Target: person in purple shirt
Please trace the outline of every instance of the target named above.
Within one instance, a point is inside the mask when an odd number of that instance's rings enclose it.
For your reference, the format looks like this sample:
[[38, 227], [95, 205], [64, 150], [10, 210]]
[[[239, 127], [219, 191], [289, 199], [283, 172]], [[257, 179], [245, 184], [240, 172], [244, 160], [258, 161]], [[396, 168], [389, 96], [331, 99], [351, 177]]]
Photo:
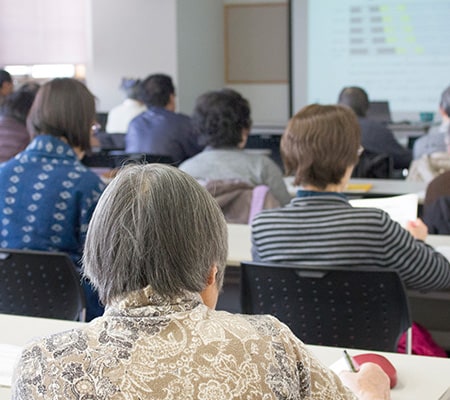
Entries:
[[165, 156], [169, 156], [176, 165], [201, 151], [202, 147], [197, 143], [197, 139], [193, 132], [190, 117], [175, 112], [175, 89], [171, 78], [163, 74], [155, 74], [147, 77], [141, 84], [141, 99], [149, 109], [133, 119], [128, 127], [125, 152], [130, 153], [144, 153]]

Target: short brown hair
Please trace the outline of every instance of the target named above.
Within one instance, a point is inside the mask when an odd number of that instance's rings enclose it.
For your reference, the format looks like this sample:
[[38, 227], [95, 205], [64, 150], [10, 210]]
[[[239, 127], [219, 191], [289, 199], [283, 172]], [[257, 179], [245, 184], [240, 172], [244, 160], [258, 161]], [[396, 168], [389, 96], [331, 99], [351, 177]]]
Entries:
[[360, 144], [360, 129], [358, 121], [353, 111], [346, 107], [337, 105], [323, 105], [313, 104], [303, 108], [290, 120], [281, 140], [281, 151], [286, 173], [295, 176], [294, 185], [307, 184], [323, 189], [329, 184], [338, 184], [342, 179], [348, 167], [356, 164], [358, 160], [358, 151]]
[[95, 119], [95, 99], [93, 95], [83, 83], [71, 78], [56, 78], [46, 83], [39, 89], [27, 119], [27, 127], [32, 137], [42, 134], [47, 134], [61, 138], [65, 138], [70, 146], [79, 148], [84, 151], [89, 151], [91, 147], [90, 143], [91, 129]]

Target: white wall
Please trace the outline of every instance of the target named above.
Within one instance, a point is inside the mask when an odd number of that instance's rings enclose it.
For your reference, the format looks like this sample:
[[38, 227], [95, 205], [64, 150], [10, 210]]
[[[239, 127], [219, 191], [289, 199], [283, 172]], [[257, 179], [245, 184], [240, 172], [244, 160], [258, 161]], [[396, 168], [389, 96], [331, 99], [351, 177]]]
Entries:
[[[249, 100], [251, 104], [253, 121], [255, 125], [285, 125], [289, 117], [289, 85], [287, 84], [235, 84], [227, 86], [238, 91]], [[224, 0], [224, 5], [251, 4], [274, 3], [287, 3], [287, 0]]]
[[99, 111], [106, 111], [123, 100], [124, 95], [119, 89], [121, 78], [125, 76], [129, 77], [144, 78], [151, 73], [162, 72], [169, 74], [176, 80], [177, 66], [176, 35], [176, 0], [90, 0], [91, 19], [90, 24], [90, 58], [87, 68], [87, 83], [92, 92], [98, 97], [99, 101], [97, 107]]
[[[98, 111], [107, 111], [122, 101], [125, 95], [119, 90], [120, 79], [125, 76], [143, 78], [152, 73], [163, 72], [172, 76], [177, 89], [179, 110], [188, 114], [192, 112], [196, 97], [207, 90], [219, 89], [224, 86], [224, 4], [259, 3], [264, 1], [240, 0], [84, 0], [89, 2], [90, 20], [90, 57], [87, 67], [87, 84], [98, 99]], [[230, 86], [244, 95], [251, 103], [254, 124], [285, 124], [288, 117], [288, 84], [247, 84]], [[287, 0], [269, 0], [283, 3]]]
[[177, 0], [177, 30], [178, 80], [178, 104], [180, 109], [188, 114], [192, 113], [196, 98], [205, 91], [219, 89], [224, 86], [224, 48], [223, 5], [221, 0]]

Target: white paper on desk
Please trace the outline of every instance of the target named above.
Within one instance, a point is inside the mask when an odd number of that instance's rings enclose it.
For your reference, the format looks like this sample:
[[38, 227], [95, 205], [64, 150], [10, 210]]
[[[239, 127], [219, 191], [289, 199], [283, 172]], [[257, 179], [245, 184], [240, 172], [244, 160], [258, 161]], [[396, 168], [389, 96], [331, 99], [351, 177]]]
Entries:
[[346, 361], [345, 357], [342, 357], [329, 366], [330, 369], [337, 374], [338, 374], [343, 371], [351, 371], [347, 361]]
[[6, 344], [0, 344], [0, 386], [10, 387], [12, 382], [11, 381], [14, 369], [22, 351], [22, 347]]
[[383, 198], [372, 198], [354, 199], [349, 201], [353, 207], [368, 207], [381, 209], [388, 213], [392, 220], [397, 221], [401, 226], [406, 227], [408, 221], [417, 219], [418, 201], [418, 194], [407, 194], [398, 196]]

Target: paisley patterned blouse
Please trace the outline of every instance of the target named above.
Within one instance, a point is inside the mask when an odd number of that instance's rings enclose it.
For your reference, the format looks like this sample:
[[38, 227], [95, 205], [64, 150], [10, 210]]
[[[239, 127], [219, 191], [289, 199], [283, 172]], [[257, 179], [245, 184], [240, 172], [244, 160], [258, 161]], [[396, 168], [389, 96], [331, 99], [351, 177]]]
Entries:
[[108, 308], [104, 315], [79, 329], [58, 333], [29, 345], [23, 352], [15, 372], [12, 399], [117, 400], [158, 399], [197, 399], [202, 400], [227, 399], [355, 399], [354, 395], [344, 387], [337, 376], [318, 362], [288, 328], [273, 317], [236, 315], [210, 309], [203, 304], [199, 295], [190, 293], [175, 299], [162, 299], [148, 288], [130, 294]]

